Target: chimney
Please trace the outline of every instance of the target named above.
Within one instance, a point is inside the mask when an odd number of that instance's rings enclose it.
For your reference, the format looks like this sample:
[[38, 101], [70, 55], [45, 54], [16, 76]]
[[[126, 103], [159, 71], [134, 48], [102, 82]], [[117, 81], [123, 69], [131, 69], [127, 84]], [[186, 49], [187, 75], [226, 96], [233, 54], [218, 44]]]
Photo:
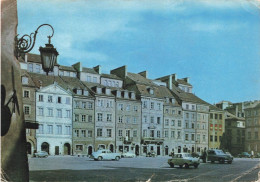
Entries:
[[184, 81], [188, 83], [189, 83], [189, 77], [185, 77], [187, 78], [183, 78]]
[[113, 74], [123, 79], [125, 79], [127, 75], [127, 66], [125, 65], [123, 66], [110, 71], [110, 74]]
[[71, 66], [75, 68], [74, 69], [78, 72], [82, 72], [82, 67], [81, 62], [79, 62]]
[[169, 75], [168, 82], [168, 87], [171, 91], [172, 89], [172, 75]]
[[139, 73], [138, 74], [146, 78], [148, 78], [148, 71], [144, 71]]
[[102, 66], [98, 65], [92, 68], [99, 74], [101, 74], [101, 67]]
[[176, 74], [172, 74], [174, 80], [177, 81], [177, 74], [175, 73]]

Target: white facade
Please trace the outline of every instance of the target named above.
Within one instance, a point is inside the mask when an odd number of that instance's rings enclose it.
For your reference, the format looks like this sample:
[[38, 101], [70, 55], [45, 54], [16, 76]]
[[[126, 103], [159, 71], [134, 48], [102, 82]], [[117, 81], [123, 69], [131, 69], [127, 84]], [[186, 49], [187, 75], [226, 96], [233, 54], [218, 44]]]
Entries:
[[36, 92], [36, 119], [39, 123], [39, 128], [36, 133], [37, 145], [37, 151], [43, 150], [48, 151], [50, 155], [71, 155], [72, 137], [72, 97], [71, 92], [66, 90], [62, 88], [56, 83], [53, 84], [48, 86], [40, 89]]

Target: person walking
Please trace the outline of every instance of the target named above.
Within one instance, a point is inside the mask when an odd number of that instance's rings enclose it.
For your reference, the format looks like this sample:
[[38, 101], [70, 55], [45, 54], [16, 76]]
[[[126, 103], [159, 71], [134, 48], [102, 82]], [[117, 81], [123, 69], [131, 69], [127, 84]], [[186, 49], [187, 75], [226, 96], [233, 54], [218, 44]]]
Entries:
[[254, 157], [254, 151], [252, 149], [251, 154], [251, 159], [255, 158]]

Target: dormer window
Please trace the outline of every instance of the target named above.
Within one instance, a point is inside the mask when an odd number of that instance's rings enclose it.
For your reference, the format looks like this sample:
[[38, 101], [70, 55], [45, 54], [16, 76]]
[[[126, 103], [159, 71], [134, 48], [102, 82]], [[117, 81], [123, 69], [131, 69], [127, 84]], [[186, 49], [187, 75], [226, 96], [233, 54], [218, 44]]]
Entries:
[[101, 94], [101, 88], [97, 87], [96, 90], [97, 94]]
[[121, 96], [121, 91], [117, 91], [116, 93], [116, 97], [120, 98]]
[[166, 103], [169, 103], [169, 98], [166, 98]]
[[128, 92], [126, 91], [124, 91], [124, 98], [128, 99], [129, 97]]
[[105, 94], [108, 95], [112, 94], [111, 93], [111, 90], [107, 88], [105, 90]]
[[136, 99], [135, 94], [134, 92], [131, 92], [131, 99]]
[[150, 94], [153, 95], [154, 94], [154, 90], [152, 89], [150, 89]]
[[22, 84], [28, 84], [28, 77], [24, 76], [22, 78]]
[[82, 90], [81, 89], [77, 89], [77, 95], [82, 95]]
[[90, 93], [86, 90], [84, 90], [83, 93], [83, 95], [88, 96], [89, 94]]
[[175, 99], [172, 98], [171, 101], [173, 105], [175, 103]]

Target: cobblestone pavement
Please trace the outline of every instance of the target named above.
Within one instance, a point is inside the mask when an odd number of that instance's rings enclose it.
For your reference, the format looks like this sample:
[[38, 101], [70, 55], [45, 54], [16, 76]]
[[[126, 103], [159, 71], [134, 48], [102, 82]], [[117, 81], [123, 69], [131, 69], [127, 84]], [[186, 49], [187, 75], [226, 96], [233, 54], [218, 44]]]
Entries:
[[30, 181], [98, 181], [147, 181], [151, 182], [160, 181], [224, 181], [257, 181], [260, 169], [260, 159], [243, 159], [235, 158], [232, 164], [206, 163], [201, 163], [197, 170], [190, 166], [190, 169], [170, 168], [166, 161], [171, 157], [162, 157], [148, 158], [144, 157], [128, 158], [124, 158], [117, 161], [95, 161], [87, 157], [65, 156], [51, 156], [47, 158], [29, 158], [30, 176]]

